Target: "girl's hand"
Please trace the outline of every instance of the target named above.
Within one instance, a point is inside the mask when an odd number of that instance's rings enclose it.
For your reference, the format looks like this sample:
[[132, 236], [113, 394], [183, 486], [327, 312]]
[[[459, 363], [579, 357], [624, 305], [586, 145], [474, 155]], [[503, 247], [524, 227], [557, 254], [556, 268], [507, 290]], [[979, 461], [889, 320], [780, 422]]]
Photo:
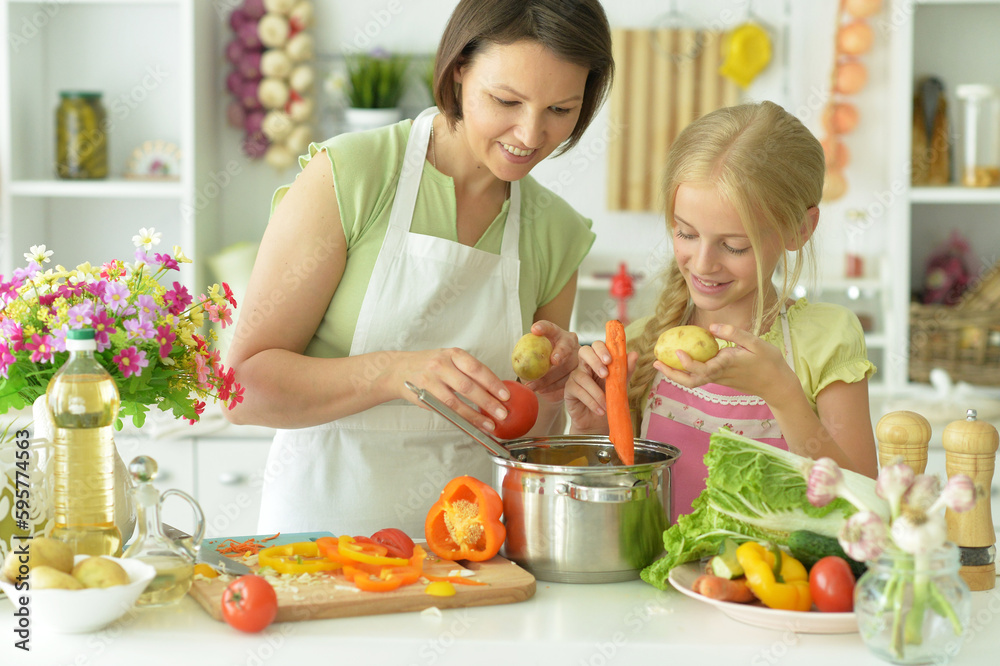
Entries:
[[531, 333], [548, 338], [552, 344], [553, 349], [550, 358], [551, 366], [548, 372], [540, 378], [536, 380], [525, 382], [525, 386], [536, 392], [541, 398], [554, 403], [562, 401], [564, 397], [564, 390], [570, 374], [578, 367], [578, 354], [580, 349], [578, 337], [575, 333], [569, 332], [548, 320], [538, 320], [532, 324]]
[[[383, 372], [381, 380], [398, 392], [398, 396], [422, 407], [426, 407], [413, 392], [404, 386], [407, 381], [427, 391], [471, 423], [488, 432], [495, 430], [495, 423], [487, 414], [501, 421], [508, 415], [504, 402], [511, 396], [502, 382], [488, 367], [466, 351], [459, 347], [411, 352], [385, 352], [386, 356], [372, 354], [372, 363], [379, 363], [382, 358], [388, 365]], [[471, 401], [481, 412], [468, 405], [459, 395]]]
[[[603, 341], [596, 341], [590, 346], [581, 347], [579, 353], [579, 365], [571, 374], [566, 384], [565, 395], [567, 411], [572, 421], [570, 432], [592, 434], [609, 434], [606, 412], [605, 381], [608, 375], [608, 367], [611, 362], [611, 355]], [[633, 352], [628, 354], [628, 374], [630, 378], [635, 368], [638, 354]]]
[[788, 364], [781, 349], [746, 331], [740, 330], [730, 325], [712, 324], [709, 331], [720, 339], [735, 343], [736, 347], [725, 347], [713, 358], [704, 363], [696, 361], [683, 351], [678, 353], [685, 371], [671, 369], [657, 360], [653, 367], [675, 382], [690, 389], [710, 383], [717, 383], [750, 395], [757, 395], [769, 403], [772, 396], [780, 400], [781, 393], [792, 386], [801, 386], [792, 369]]

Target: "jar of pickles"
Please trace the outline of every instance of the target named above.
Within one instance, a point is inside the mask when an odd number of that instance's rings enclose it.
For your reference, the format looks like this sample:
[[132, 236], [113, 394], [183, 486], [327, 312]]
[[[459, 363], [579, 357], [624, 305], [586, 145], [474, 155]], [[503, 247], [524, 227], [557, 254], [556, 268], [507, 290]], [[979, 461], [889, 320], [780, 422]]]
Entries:
[[956, 94], [960, 107], [960, 154], [958, 162], [959, 174], [959, 182], [966, 187], [990, 187], [1000, 185], [1000, 90], [990, 85], [968, 84], [956, 86]]
[[106, 114], [101, 99], [101, 93], [93, 92], [63, 91], [60, 95], [60, 102], [56, 112], [56, 163], [58, 177], [66, 179], [102, 179], [108, 175], [107, 156]]

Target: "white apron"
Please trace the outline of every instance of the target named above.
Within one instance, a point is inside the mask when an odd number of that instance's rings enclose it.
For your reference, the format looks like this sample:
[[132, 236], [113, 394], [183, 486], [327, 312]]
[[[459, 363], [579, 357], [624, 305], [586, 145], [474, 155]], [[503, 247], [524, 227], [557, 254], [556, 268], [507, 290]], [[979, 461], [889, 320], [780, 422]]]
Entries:
[[[277, 431], [265, 469], [258, 533], [328, 531], [335, 534], [368, 535], [381, 528], [396, 527], [415, 538], [423, 538], [425, 516], [445, 485], [453, 477], [467, 473], [490, 484], [494, 468], [489, 453], [437, 413], [400, 399], [315, 427]], [[361, 307], [350, 356], [389, 350], [422, 350], [456, 346], [468, 351], [503, 379], [514, 379], [509, 354], [522, 333], [518, 285], [519, 267], [520, 192], [518, 182], [512, 182], [500, 256], [452, 241], [409, 232], [429, 139], [431, 122], [438, 109], [433, 107], [421, 113], [413, 123], [386, 234]], [[371, 363], [379, 364], [379, 355], [374, 354]]]

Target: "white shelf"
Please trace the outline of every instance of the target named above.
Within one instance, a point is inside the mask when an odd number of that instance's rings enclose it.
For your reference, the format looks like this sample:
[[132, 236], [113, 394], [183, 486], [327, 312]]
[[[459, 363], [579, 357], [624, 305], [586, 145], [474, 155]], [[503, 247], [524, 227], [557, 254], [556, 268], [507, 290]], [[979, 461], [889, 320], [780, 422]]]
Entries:
[[984, 188], [975, 188], [952, 185], [953, 186], [927, 187], [911, 187], [910, 203], [945, 204], [1000, 204], [1000, 187]]
[[157, 181], [120, 179], [98, 180], [53, 180], [18, 180], [10, 182], [9, 191], [11, 196], [38, 197], [101, 198], [179, 198], [185, 193], [181, 181]]

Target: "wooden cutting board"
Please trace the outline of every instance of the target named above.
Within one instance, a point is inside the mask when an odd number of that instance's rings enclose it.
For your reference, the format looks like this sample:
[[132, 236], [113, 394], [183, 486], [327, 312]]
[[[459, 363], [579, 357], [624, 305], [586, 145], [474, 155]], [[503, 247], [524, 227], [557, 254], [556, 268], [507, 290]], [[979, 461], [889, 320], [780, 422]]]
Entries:
[[[488, 585], [455, 585], [456, 595], [449, 597], [430, 596], [424, 592], [425, 585], [419, 582], [390, 592], [363, 592], [345, 582], [341, 576], [315, 575], [303, 581], [292, 581], [290, 576], [281, 576], [275, 586], [279, 608], [275, 622], [283, 622], [419, 611], [431, 607], [450, 608], [505, 604], [527, 600], [534, 595], [536, 584], [532, 575], [512, 562], [499, 556], [483, 563], [465, 562], [458, 563], [438, 559], [429, 552], [423, 570], [433, 576], [445, 576], [457, 569], [467, 569], [476, 573], [472, 578]], [[214, 619], [221, 621], [221, 598], [226, 587], [235, 577], [222, 575], [218, 578], [194, 580], [189, 593]]]

